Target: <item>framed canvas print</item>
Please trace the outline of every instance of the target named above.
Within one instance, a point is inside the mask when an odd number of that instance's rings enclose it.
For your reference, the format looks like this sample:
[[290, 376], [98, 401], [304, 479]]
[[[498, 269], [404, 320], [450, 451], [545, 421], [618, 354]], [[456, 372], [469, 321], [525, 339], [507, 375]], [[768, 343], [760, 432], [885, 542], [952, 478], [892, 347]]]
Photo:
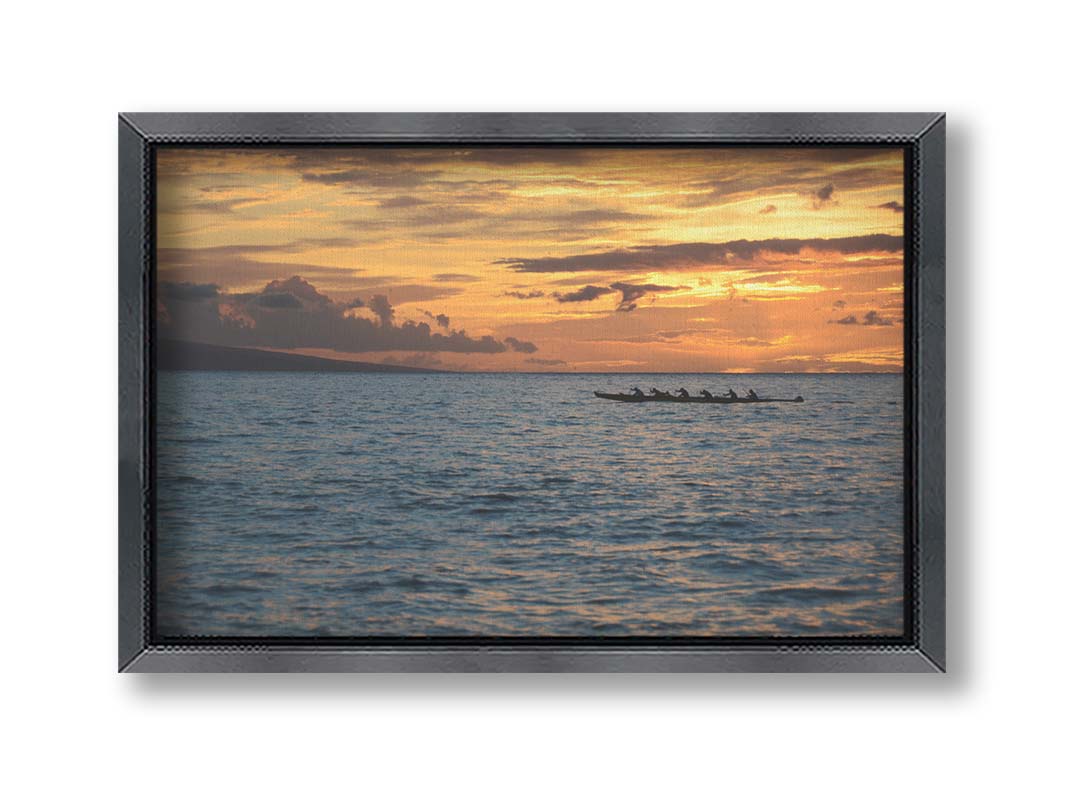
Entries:
[[120, 392], [119, 669], [131, 671], [944, 671], [944, 116], [913, 114], [123, 114], [119, 118]]

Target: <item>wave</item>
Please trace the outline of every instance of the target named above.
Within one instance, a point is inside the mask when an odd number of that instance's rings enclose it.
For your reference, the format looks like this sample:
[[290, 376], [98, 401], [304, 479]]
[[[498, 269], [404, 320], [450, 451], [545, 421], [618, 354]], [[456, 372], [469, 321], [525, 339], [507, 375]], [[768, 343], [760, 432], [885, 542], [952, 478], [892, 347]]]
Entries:
[[841, 600], [845, 600], [869, 595], [869, 593], [854, 589], [826, 587], [787, 587], [765, 589], [752, 593], [757, 597], [777, 602], [804, 603]]
[[376, 376], [383, 389], [354, 404], [339, 402], [351, 386], [351, 377], [308, 374], [226, 375], [163, 373], [159, 387], [160, 407], [182, 409], [159, 419], [158, 541], [160, 602], [174, 631], [206, 634], [329, 631], [335, 635], [421, 635], [445, 629], [490, 635], [721, 633], [734, 635], [886, 630], [898, 623], [903, 534], [901, 416], [885, 404], [902, 402], [901, 378], [752, 377], [757, 392], [802, 394], [813, 402], [778, 409], [686, 406], [613, 407], [592, 403], [588, 376], [459, 376], [446, 379], [464, 395], [426, 396], [436, 378], [423, 377], [418, 390], [428, 402], [396, 403], [413, 392], [403, 376]]
[[512, 494], [501, 492], [496, 493], [480, 494], [469, 496], [468, 499], [475, 500], [486, 500], [492, 502], [510, 503], [518, 501], [522, 498]]

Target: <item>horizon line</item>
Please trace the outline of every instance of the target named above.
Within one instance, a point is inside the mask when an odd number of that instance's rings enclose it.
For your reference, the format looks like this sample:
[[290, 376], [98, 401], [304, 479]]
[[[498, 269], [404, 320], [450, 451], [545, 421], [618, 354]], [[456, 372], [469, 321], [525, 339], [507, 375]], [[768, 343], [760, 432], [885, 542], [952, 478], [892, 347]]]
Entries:
[[[903, 375], [905, 371], [798, 372], [713, 372], [667, 371], [603, 372], [589, 371], [533, 371], [511, 370], [451, 370], [432, 368], [421, 368], [407, 372], [397, 372], [386, 370], [369, 370], [357, 372], [342, 372], [326, 369], [188, 369], [157, 368], [158, 372], [288, 372], [369, 375], [421, 375], [425, 376], [454, 375], [593, 375], [601, 376], [620, 375], [700, 375], [733, 376], [739, 377], [756, 375], [779, 376], [840, 376]], [[372, 362], [362, 362], [369, 364], [377, 366]]]
[[153, 363], [156, 371], [206, 371], [211, 372], [234, 371], [322, 372], [343, 371], [357, 371], [362, 373], [449, 374], [509, 374], [532, 375], [743, 375], [875, 375], [879, 374], [902, 375], [906, 373], [905, 364], [893, 370], [831, 371], [782, 371], [778, 370], [716, 371], [619, 370], [603, 371], [504, 369], [450, 369], [446, 367], [425, 367], [380, 361], [367, 361], [357, 360], [360, 355], [365, 356], [383, 351], [366, 351], [362, 353], [346, 353], [358, 358], [333, 357], [296, 352], [292, 349], [256, 346], [224, 345], [165, 337], [161, 337], [156, 344], [208, 348], [221, 351], [237, 351], [251, 353], [277, 354], [307, 362], [316, 362], [321, 364], [356, 365], [378, 369], [346, 370], [321, 369], [254, 368], [231, 367], [227, 368], [165, 367], [161, 369]]

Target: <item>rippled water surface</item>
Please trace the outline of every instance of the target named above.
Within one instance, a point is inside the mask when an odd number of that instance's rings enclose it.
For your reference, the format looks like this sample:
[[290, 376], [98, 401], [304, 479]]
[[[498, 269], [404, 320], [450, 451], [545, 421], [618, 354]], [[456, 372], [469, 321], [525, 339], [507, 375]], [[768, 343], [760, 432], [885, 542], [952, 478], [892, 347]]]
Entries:
[[[902, 381], [900, 376], [801, 376], [409, 375], [310, 373], [164, 372], [158, 378], [158, 626], [164, 635], [268, 636], [273, 635], [893, 635], [902, 632]], [[806, 403], [777, 405], [624, 404], [594, 399], [592, 390], [623, 391], [635, 386], [755, 389], [765, 396], [805, 396]]]

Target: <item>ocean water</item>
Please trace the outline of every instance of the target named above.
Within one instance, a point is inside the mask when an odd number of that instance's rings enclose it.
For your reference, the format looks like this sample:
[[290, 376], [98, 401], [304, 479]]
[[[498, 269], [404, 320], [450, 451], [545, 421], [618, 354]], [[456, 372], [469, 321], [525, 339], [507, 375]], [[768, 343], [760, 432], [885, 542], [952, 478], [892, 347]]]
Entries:
[[[163, 372], [158, 381], [157, 625], [166, 636], [613, 636], [777, 636], [900, 635], [903, 623], [903, 383], [896, 375], [693, 376]], [[592, 390], [625, 391], [635, 385], [721, 392], [729, 385], [776, 397], [805, 396], [802, 404], [719, 405], [611, 402], [594, 398]]]

